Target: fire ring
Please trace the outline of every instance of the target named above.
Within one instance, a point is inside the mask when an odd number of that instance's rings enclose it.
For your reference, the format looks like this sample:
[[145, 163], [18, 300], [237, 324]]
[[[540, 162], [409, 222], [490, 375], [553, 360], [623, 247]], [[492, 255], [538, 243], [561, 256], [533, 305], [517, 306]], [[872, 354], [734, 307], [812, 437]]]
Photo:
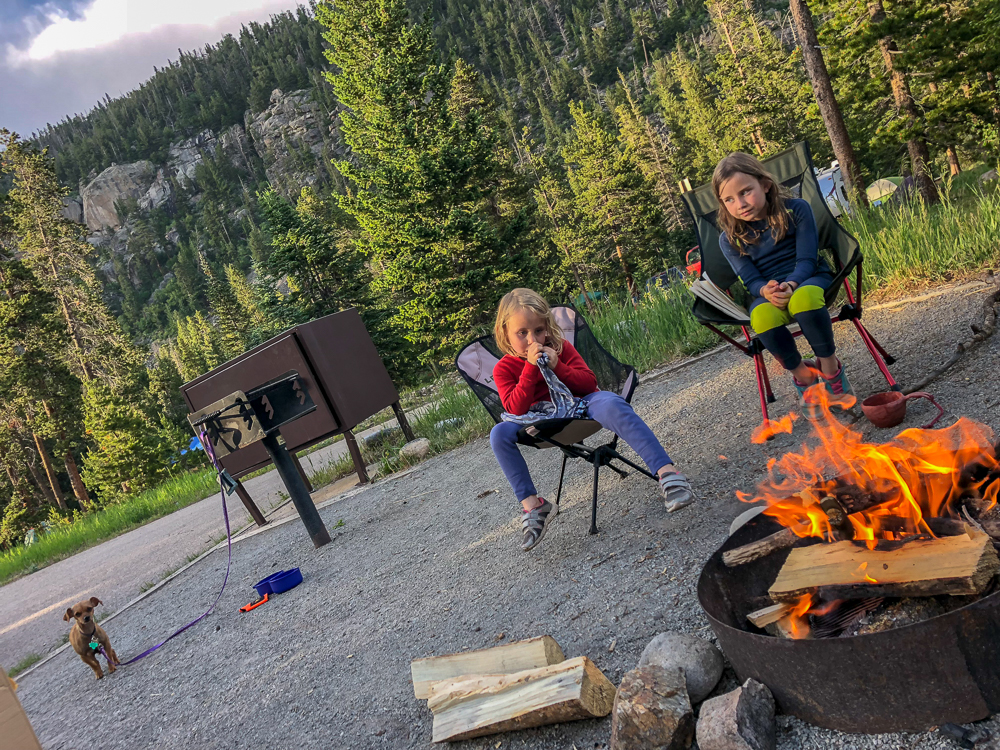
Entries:
[[754, 600], [763, 598], [791, 550], [781, 550], [751, 564], [729, 568], [722, 562], [722, 554], [729, 549], [751, 543], [781, 529], [776, 521], [761, 515], [736, 532], [708, 559], [699, 579], [698, 596], [723, 651], [742, 682], [751, 677], [769, 686], [781, 710], [817, 726], [848, 732], [871, 733], [926, 730], [946, 722], [965, 723], [983, 719], [1000, 710], [1000, 591], [966, 606], [921, 622], [873, 634], [810, 640], [789, 640], [762, 634], [746, 621], [746, 615], [755, 609]]

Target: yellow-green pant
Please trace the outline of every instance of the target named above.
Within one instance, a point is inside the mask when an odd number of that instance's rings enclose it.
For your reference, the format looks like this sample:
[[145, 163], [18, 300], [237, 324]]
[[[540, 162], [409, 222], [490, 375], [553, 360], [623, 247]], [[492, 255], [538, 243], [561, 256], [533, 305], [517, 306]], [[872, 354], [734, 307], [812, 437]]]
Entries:
[[799, 324], [803, 334], [817, 356], [824, 357], [832, 356], [835, 350], [831, 319], [825, 303], [825, 286], [830, 282], [829, 277], [809, 278], [793, 292], [786, 309], [779, 309], [762, 297], [757, 298], [750, 307], [751, 326], [766, 348], [782, 365], [786, 370], [794, 370], [802, 361], [792, 335], [787, 326], [794, 322]]

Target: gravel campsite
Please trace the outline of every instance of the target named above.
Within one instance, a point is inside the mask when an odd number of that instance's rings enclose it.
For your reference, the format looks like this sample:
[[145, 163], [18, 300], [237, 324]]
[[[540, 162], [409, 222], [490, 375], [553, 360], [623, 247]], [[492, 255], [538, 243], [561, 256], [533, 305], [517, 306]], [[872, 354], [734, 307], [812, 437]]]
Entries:
[[[519, 515], [486, 438], [430, 459], [413, 469], [349, 493], [320, 512], [334, 542], [315, 550], [297, 519], [235, 542], [228, 585], [213, 613], [154, 654], [97, 682], [72, 651], [66, 651], [23, 677], [18, 694], [45, 750], [94, 746], [109, 750], [132, 748], [431, 748], [430, 711], [412, 694], [411, 659], [486, 647], [547, 634], [556, 639], [568, 658], [587, 655], [616, 686], [654, 635], [670, 630], [714, 640], [694, 592], [704, 560], [725, 540], [731, 522], [744, 508], [734, 495], [761, 480], [768, 457], [783, 454], [807, 439], [808, 424], [800, 419], [794, 431], [759, 447], [749, 441], [760, 417], [750, 359], [729, 348], [640, 384], [633, 403], [695, 486], [700, 502], [668, 516], [653, 482], [634, 473], [624, 480], [602, 471], [598, 536], [588, 536], [591, 467], [569, 463], [560, 516], [538, 549], [526, 554], [519, 549]], [[946, 360], [967, 333], [992, 285], [976, 281], [922, 300], [866, 310], [865, 322], [898, 360], [892, 370], [904, 387]], [[105, 625], [120, 658], [132, 657], [203, 612], [218, 594], [228, 560], [223, 546]], [[1000, 339], [988, 340], [929, 387], [947, 411], [944, 426], [962, 414], [996, 428], [1000, 423], [1000, 399], [995, 388]], [[845, 735], [778, 715], [778, 748], [957, 748], [941, 734]], [[609, 742], [610, 720], [572, 722], [471, 740], [457, 747], [566, 749], [603, 748]], [[859, 397], [883, 389], [884, 383], [850, 325], [839, 325], [836, 337]], [[276, 570], [301, 567], [304, 583], [244, 615], [238, 609], [256, 598], [251, 584]], [[557, 451], [535, 451], [528, 458], [544, 495], [554, 495], [559, 466]], [[791, 383], [773, 374], [777, 417], [792, 405]], [[934, 407], [914, 402], [901, 429], [923, 423]], [[862, 420], [856, 424], [872, 442], [886, 441], [897, 431], [875, 429]], [[736, 676], [728, 666], [713, 696], [737, 687]]]

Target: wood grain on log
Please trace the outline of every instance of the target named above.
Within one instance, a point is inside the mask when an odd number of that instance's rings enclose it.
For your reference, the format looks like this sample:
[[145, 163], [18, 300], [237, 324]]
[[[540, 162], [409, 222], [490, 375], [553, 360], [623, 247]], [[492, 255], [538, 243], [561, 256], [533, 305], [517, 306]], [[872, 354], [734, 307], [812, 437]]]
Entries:
[[788, 615], [793, 607], [790, 603], [780, 602], [755, 611], [747, 615], [747, 619], [755, 626], [763, 629], [768, 625], [774, 623]]
[[531, 639], [486, 649], [418, 659], [411, 661], [411, 674], [415, 695], [419, 700], [428, 698], [435, 683], [464, 676], [509, 674], [560, 663], [565, 659], [562, 650], [551, 636], [546, 635]]
[[587, 657], [578, 657], [554, 665], [507, 675], [490, 675], [440, 682], [433, 686], [427, 704], [434, 714], [432, 742], [454, 741], [580, 719], [604, 717], [612, 711], [616, 688]]
[[768, 593], [776, 601], [794, 601], [804, 594], [818, 592], [827, 600], [838, 598], [851, 599], [885, 596], [892, 597], [978, 594], [982, 592], [1000, 568], [1000, 562], [989, 537], [970, 528], [970, 534], [913, 542], [891, 551], [871, 550], [854, 542], [815, 545], [792, 550]]

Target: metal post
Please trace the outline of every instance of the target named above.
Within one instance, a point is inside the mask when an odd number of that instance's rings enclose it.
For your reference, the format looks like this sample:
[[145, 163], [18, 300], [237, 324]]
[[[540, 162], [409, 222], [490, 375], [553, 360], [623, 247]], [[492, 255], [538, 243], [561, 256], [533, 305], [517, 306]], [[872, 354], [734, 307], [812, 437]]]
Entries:
[[294, 462], [284, 446], [278, 444], [275, 432], [264, 436], [262, 442], [289, 494], [293, 504], [298, 512], [314, 544], [318, 548], [330, 542], [331, 538], [303, 482], [296, 469]]
[[359, 484], [366, 484], [370, 481], [356, 438], [350, 430], [345, 430], [344, 435], [347, 445], [355, 467], [356, 472], [359, 478]]
[[413, 441], [415, 438], [404, 411], [400, 405], [399, 401], [392, 403], [392, 408], [398, 423], [407, 441]]
[[237, 480], [235, 491], [254, 521], [259, 526], [265, 526], [268, 522], [247, 491], [241, 482]]
[[302, 480], [308, 492], [311, 493], [315, 490], [301, 463], [297, 454], [291, 452], [290, 456], [298, 473]]

